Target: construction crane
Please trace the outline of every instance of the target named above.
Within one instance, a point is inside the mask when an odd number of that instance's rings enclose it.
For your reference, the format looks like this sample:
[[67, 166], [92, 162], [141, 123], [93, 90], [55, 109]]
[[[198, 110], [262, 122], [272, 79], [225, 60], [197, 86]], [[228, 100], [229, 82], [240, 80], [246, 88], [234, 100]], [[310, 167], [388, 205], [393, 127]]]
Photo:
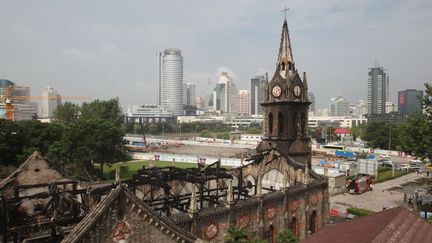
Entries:
[[[48, 96], [13, 96], [12, 94], [13, 86], [9, 85], [6, 89], [5, 96], [0, 98], [0, 100], [4, 100], [5, 119], [10, 120], [14, 120], [15, 118], [13, 101], [24, 100], [57, 100], [59, 97], [63, 100], [87, 100], [91, 99], [90, 97], [82, 96], [62, 96], [58, 95]], [[2, 108], [0, 104], [0, 109]]]

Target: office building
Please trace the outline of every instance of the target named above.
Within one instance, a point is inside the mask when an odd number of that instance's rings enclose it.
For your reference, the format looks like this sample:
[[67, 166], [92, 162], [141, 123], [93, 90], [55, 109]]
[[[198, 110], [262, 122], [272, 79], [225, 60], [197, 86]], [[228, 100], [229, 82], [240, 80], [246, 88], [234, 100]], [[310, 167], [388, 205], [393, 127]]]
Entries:
[[394, 105], [392, 102], [386, 102], [385, 114], [386, 113], [396, 112], [397, 111], [397, 107], [395, 103]]
[[408, 90], [400, 91], [398, 93], [398, 109], [400, 113], [408, 115], [418, 110], [422, 110], [422, 105], [420, 99], [423, 95], [423, 91], [421, 91], [413, 89], [406, 89]]
[[308, 98], [309, 102], [311, 102], [309, 109], [309, 112], [315, 112], [315, 106], [316, 102], [315, 101], [315, 97], [313, 93], [312, 92], [308, 92]]
[[196, 96], [196, 105], [197, 109], [203, 109], [205, 108], [204, 99], [200, 96]]
[[159, 95], [160, 99], [158, 100], [162, 108], [172, 111], [174, 115], [184, 115], [183, 108], [183, 58], [179, 49], [166, 49], [163, 53], [159, 55], [160, 59], [159, 63], [159, 88]]
[[172, 112], [157, 105], [149, 104], [142, 104], [144, 105], [137, 106], [133, 106], [132, 109], [128, 106], [128, 111], [126, 117], [125, 116], [126, 123], [138, 123], [142, 124], [149, 123], [158, 123], [170, 121], [174, 120], [174, 118]]
[[54, 113], [54, 112], [61, 103], [61, 98], [57, 91], [52, 88], [52, 87], [49, 86], [45, 88], [44, 89], [42, 93], [41, 110], [40, 117], [44, 119], [51, 119]]
[[238, 97], [238, 114], [243, 116], [247, 116], [250, 115], [250, 105], [249, 100], [250, 102], [249, 91], [247, 90], [239, 90]]
[[237, 114], [237, 96], [238, 92], [235, 84], [232, 79], [227, 72], [222, 72], [217, 83], [212, 96], [213, 100], [212, 104], [213, 104], [213, 111], [219, 111], [224, 114], [235, 115]]
[[196, 88], [195, 84], [191, 83], [183, 83], [183, 103], [184, 105], [196, 107]]
[[260, 104], [264, 99], [264, 88], [265, 82], [266, 80], [264, 75], [261, 75], [251, 79], [250, 98], [251, 99], [250, 103], [251, 107], [250, 112], [251, 110], [251, 115], [259, 115], [263, 114], [263, 108]]
[[375, 67], [369, 69], [368, 78], [368, 114], [384, 114], [386, 110], [386, 101], [389, 101], [387, 96], [388, 96], [389, 79], [385, 69], [376, 65]]
[[349, 112], [350, 104], [350, 103], [340, 95], [337, 96], [339, 97], [331, 98], [331, 99], [329, 103], [329, 108], [330, 116], [347, 116], [351, 113]]
[[352, 107], [351, 112], [350, 111], [351, 116], [358, 117], [363, 117], [366, 113], [367, 115], [367, 105], [366, 101], [362, 100], [358, 100], [356, 105]]
[[36, 119], [37, 115], [37, 111], [34, 106], [30, 100], [30, 87], [21, 85], [17, 85], [13, 82], [5, 79], [0, 79], [0, 118], [6, 118], [6, 109], [5, 102], [8, 88], [12, 92], [10, 93], [11, 101], [13, 106], [12, 111], [12, 117], [10, 118], [16, 121]]

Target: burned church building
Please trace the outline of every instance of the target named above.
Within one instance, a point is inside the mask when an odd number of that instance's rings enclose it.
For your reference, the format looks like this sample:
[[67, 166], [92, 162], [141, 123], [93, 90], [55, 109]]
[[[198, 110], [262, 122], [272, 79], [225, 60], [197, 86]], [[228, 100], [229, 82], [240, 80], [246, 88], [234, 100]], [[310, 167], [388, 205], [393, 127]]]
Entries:
[[[184, 169], [173, 167], [143, 168], [130, 180], [117, 180], [114, 184], [97, 185], [90, 187], [78, 186], [72, 181], [39, 184], [45, 190], [28, 196], [19, 192], [24, 187], [8, 182], [7, 196], [2, 192], [2, 228], [3, 241], [32, 242], [223, 242], [230, 227], [243, 227], [250, 240], [256, 236], [271, 242], [275, 242], [277, 234], [289, 228], [298, 238], [303, 239], [323, 227], [329, 216], [329, 195], [326, 180], [311, 170], [311, 143], [308, 133], [308, 112], [310, 103], [307, 95], [308, 87], [305, 73], [299, 75], [294, 62], [286, 19], [283, 24], [280, 46], [274, 75], [265, 85], [265, 97], [261, 104], [264, 109], [264, 136], [253, 155], [247, 158], [244, 166], [232, 169], [227, 169], [221, 166], [219, 161], [204, 167]], [[40, 200], [38, 196], [45, 196], [45, 205], [41, 205], [37, 215], [29, 215], [21, 226], [18, 220], [10, 217], [25, 200], [27, 204], [35, 204]], [[56, 206], [63, 206], [61, 211], [55, 209]], [[71, 184], [65, 187], [66, 182]]]

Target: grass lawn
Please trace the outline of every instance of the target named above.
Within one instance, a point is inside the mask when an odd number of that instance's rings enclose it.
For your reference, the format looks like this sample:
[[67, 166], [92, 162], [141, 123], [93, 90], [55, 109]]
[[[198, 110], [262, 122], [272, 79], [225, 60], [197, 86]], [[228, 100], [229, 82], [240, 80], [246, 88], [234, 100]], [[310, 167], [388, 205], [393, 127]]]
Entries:
[[[113, 180], [115, 176], [115, 167], [117, 166], [126, 167], [129, 169], [124, 169], [120, 168], [120, 178], [123, 179], [129, 179], [140, 169], [144, 166], [149, 166], [150, 161], [146, 160], [142, 160], [144, 161], [137, 161], [121, 162], [114, 164], [111, 166], [104, 166], [104, 170], [103, 172], [105, 177], [109, 180]], [[198, 164], [194, 163], [175, 162], [175, 166], [178, 168], [196, 168]], [[160, 161], [152, 161], [154, 166], [159, 167], [172, 166], [174, 162]]]
[[396, 175], [392, 176], [392, 171], [390, 168], [382, 169], [380, 167], [377, 178], [374, 181], [374, 183], [378, 183], [393, 179], [400, 177], [404, 175], [408, 174], [408, 172], [404, 171], [395, 170], [395, 174]]

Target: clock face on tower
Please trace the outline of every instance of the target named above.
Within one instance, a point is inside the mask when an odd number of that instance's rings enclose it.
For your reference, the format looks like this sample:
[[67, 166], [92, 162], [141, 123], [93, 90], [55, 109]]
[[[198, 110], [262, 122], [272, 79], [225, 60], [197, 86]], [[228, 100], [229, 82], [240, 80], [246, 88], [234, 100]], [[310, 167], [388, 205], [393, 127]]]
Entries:
[[272, 91], [272, 95], [275, 97], [279, 97], [281, 94], [281, 87], [277, 85], [273, 87]]
[[301, 90], [300, 85], [299, 87], [298, 85], [294, 87], [294, 95], [298, 97], [299, 96], [301, 95]]

